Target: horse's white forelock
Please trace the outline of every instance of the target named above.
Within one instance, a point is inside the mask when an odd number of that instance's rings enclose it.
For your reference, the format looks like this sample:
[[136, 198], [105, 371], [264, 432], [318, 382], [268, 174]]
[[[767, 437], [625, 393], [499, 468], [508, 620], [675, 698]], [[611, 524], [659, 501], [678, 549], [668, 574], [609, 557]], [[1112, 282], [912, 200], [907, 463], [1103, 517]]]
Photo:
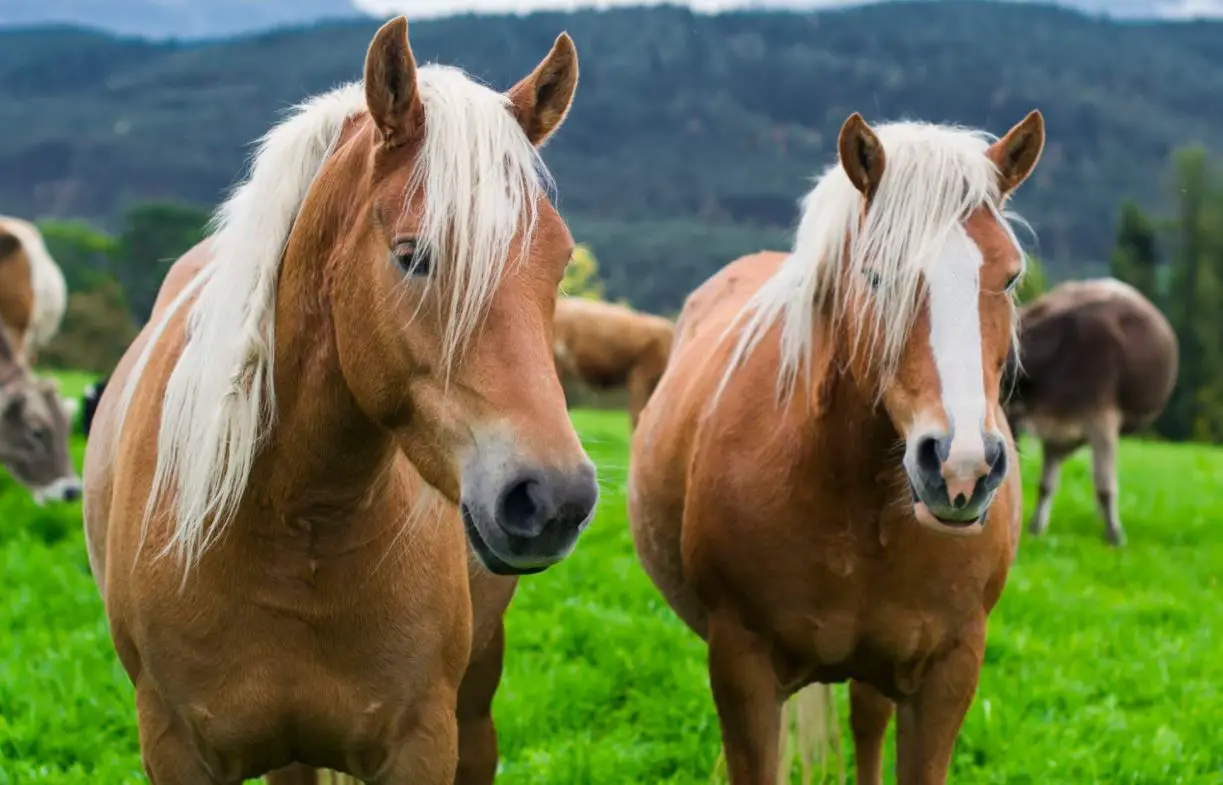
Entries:
[[[169, 512], [174, 522], [167, 550], [178, 552], [188, 573], [233, 518], [246, 487], [257, 451], [274, 421], [273, 359], [275, 302], [280, 264], [295, 218], [348, 119], [366, 110], [363, 84], [351, 83], [303, 102], [258, 142], [249, 176], [220, 208], [210, 227], [211, 263], [163, 311], [125, 385], [119, 409], [119, 429], [143, 371], [174, 313], [195, 296], [188, 318], [185, 344], [166, 385], [162, 408], [156, 468], [145, 514], [145, 526], [163, 494], [172, 486], [174, 493]], [[511, 240], [521, 231], [524, 249], [529, 247], [536, 224], [538, 201], [550, 179], [535, 150], [509, 110], [508, 98], [452, 68], [430, 64], [417, 70], [418, 89], [424, 108], [425, 134], [404, 207], [417, 187], [426, 190], [419, 240], [453, 288], [448, 318], [443, 326], [443, 357], [448, 367], [485, 312], [509, 260]]]
[[1001, 208], [997, 168], [985, 153], [995, 137], [981, 130], [919, 122], [894, 122], [873, 127], [885, 153], [884, 173], [864, 219], [862, 215], [863, 199], [838, 161], [827, 168], [802, 203], [801, 218], [792, 251], [774, 275], [753, 294], [724, 333], [726, 339], [741, 323], [742, 327], [714, 399], [720, 396], [730, 378], [770, 330], [779, 325], [780, 359], [777, 371], [778, 400], [788, 400], [812, 357], [815, 313], [830, 305], [835, 327], [844, 317], [848, 302], [865, 295], [874, 299], [874, 323], [859, 331], [856, 347], [880, 345], [880, 356], [868, 358], [878, 364], [883, 381], [892, 377], [918, 310], [917, 292], [923, 273], [936, 259], [950, 231], [956, 229], [976, 209], [984, 207], [992, 212], [1023, 255], [1011, 223], [1023, 224], [1022, 218]]

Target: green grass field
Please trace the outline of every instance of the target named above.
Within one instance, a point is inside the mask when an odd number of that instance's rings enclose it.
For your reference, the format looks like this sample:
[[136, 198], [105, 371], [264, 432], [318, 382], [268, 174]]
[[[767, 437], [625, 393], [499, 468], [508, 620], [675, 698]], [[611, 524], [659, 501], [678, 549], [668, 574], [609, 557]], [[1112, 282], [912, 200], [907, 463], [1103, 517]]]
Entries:
[[[1102, 544], [1084, 455], [1067, 466], [1050, 533], [1044, 540], [1025, 539], [1002, 601], [992, 616], [987, 662], [978, 695], [959, 739], [952, 778], [953, 783], [1127, 784], [1223, 783], [1223, 510], [1223, 450], [1130, 442], [1121, 451], [1122, 512], [1131, 544], [1122, 552]], [[719, 749], [717, 725], [708, 690], [703, 648], [660, 601], [635, 560], [626, 524], [624, 481], [627, 462], [627, 418], [619, 413], [578, 412], [573, 416], [600, 471], [604, 493], [599, 516], [572, 558], [542, 575], [524, 580], [509, 616], [507, 669], [495, 707], [503, 751], [501, 785], [607, 783], [707, 783]], [[0, 783], [143, 783], [130, 687], [116, 660], [84, 555], [78, 506], [36, 509], [16, 483], [0, 474]], [[1029, 449], [1022, 467], [1030, 506], [1038, 465]], [[63, 386], [76, 395], [85, 379], [71, 378]], [[843, 725], [845, 691], [838, 687]]]

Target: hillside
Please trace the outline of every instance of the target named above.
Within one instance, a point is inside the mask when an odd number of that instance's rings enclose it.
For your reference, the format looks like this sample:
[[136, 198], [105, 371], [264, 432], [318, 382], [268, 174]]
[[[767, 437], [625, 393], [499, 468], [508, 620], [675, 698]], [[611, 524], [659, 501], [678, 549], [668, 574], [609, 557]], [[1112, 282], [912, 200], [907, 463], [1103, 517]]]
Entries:
[[0, 27], [58, 24], [72, 24], [100, 28], [117, 34], [153, 38], [220, 38], [288, 25], [303, 24], [325, 19], [343, 19], [362, 15], [349, 0], [178, 0], [4, 0], [0, 5]]
[[[1037, 250], [1060, 276], [1107, 258], [1119, 201], [1130, 196], [1160, 211], [1169, 152], [1195, 140], [1219, 149], [1223, 133], [1223, 24], [1117, 23], [1045, 6], [949, 0], [933, 4], [900, 2], [818, 14], [742, 12], [709, 17], [674, 7], [496, 17], [465, 16], [412, 24], [412, 42], [418, 58], [458, 64], [503, 88], [532, 68], [562, 28], [573, 34], [582, 57], [582, 77], [574, 112], [545, 155], [559, 181], [560, 205], [579, 239], [593, 243], [612, 296], [624, 296], [644, 307], [670, 310], [712, 269], [740, 253], [787, 243], [796, 203], [819, 168], [835, 156], [835, 134], [849, 111], [860, 110], [872, 122], [904, 116], [981, 125], [999, 134], [1035, 106], [1045, 112], [1051, 137], [1041, 169], [1016, 202], [1038, 232]], [[293, 101], [357, 75], [375, 22], [361, 20], [210, 43], [153, 43], [76, 30], [50, 29], [0, 33], [0, 209], [32, 216], [81, 216], [109, 226], [124, 206], [142, 199], [180, 199], [208, 206], [236, 179], [251, 142]]]

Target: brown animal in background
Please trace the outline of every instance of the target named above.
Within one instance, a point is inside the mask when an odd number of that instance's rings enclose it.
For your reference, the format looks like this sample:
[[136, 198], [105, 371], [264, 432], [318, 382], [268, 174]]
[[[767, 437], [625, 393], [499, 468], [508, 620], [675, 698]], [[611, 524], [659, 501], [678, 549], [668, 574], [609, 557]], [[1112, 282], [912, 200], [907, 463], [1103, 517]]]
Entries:
[[640, 413], [660, 379], [670, 354], [675, 325], [670, 320], [621, 305], [575, 297], [560, 297], [556, 307], [554, 355], [561, 378], [575, 379], [597, 389], [626, 388], [629, 400], [628, 409], [632, 426], [636, 426]]
[[49, 253], [36, 226], [28, 221], [0, 214], [0, 326], [6, 330], [19, 355], [31, 366], [35, 365], [38, 354], [58, 332], [66, 306], [67, 290], [62, 272]]
[[54, 379], [36, 377], [11, 342], [5, 329], [0, 329], [0, 464], [30, 492], [35, 502], [40, 505], [47, 501], [72, 502], [81, 497], [81, 482], [75, 470], [69, 448], [70, 428], [68, 412]]
[[380, 28], [367, 51], [364, 81], [315, 97], [265, 136], [247, 180], [221, 208], [215, 233], [178, 262], [165, 281], [156, 311], [117, 367], [100, 400], [87, 450], [85, 523], [89, 556], [120, 661], [134, 684], [144, 767], [153, 784], [214, 785], [267, 775], [271, 783], [316, 781], [319, 767], [385, 785], [489, 785], [498, 757], [490, 706], [500, 678], [504, 612], [519, 575], [539, 572], [570, 554], [597, 501], [594, 469], [571, 425], [551, 354], [553, 308], [573, 239], [546, 195], [537, 150], [565, 118], [579, 76], [572, 40], [563, 34], [538, 68], [502, 95], [451, 68], [415, 65], [402, 16]]
[[[858, 784], [881, 785], [883, 736], [895, 709], [898, 723], [897, 781], [901, 785], [945, 783], [955, 741], [976, 690], [985, 647], [987, 616], [1001, 594], [1019, 539], [1021, 491], [1015, 448], [998, 396], [1016, 313], [1011, 294], [1025, 259], [1002, 212], [1006, 197], [1033, 171], [1044, 145], [1044, 121], [1035, 111], [992, 146], [979, 132], [919, 123], [892, 123], [873, 130], [855, 113], [840, 130], [840, 164], [831, 166], [806, 198], [793, 252], [744, 256], [716, 274], [690, 296], [681, 315], [673, 357], [633, 436], [628, 495], [632, 532], [644, 568], [672, 608], [708, 645], [709, 671], [731, 785], [789, 783], [790, 761], [779, 766], [783, 705], [791, 697], [807, 709], [831, 699], [826, 684], [849, 679]], [[799, 746], [810, 752], [827, 741], [808, 737]]]
[[1083, 445], [1090, 444], [1093, 460], [1093, 481], [1109, 544], [1124, 545], [1125, 533], [1118, 513], [1116, 460], [1119, 436], [1142, 430], [1162, 413], [1172, 393], [1178, 373], [1179, 353], [1176, 335], [1164, 315], [1136, 289], [1114, 278], [1066, 282], [1026, 306], [1022, 311], [1018, 358], [1021, 370], [1016, 374], [1007, 409], [1015, 431], [1028, 430], [1042, 443], [1043, 463], [1036, 509], [1029, 524], [1029, 532], [1038, 536], [1048, 529], [1053, 496], [1058, 488], [1061, 464]]

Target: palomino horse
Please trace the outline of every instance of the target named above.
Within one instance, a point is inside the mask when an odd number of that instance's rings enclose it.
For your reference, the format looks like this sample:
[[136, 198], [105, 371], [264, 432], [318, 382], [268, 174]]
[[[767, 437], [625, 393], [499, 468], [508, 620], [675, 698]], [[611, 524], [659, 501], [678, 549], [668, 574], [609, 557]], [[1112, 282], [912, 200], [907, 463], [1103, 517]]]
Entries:
[[635, 426], [641, 410], [661, 377], [669, 356], [674, 330], [674, 323], [662, 317], [639, 312], [626, 306], [581, 298], [562, 297], [558, 300], [555, 317], [555, 353], [558, 371], [566, 378], [575, 379], [598, 389], [627, 388], [631, 423]]
[[1175, 333], [1164, 315], [1136, 289], [1114, 278], [1066, 282], [1022, 308], [1018, 350], [1019, 368], [1006, 408], [1014, 429], [1031, 431], [1041, 442], [1043, 462], [1037, 506], [1028, 528], [1036, 536], [1047, 531], [1053, 498], [1059, 482], [1061, 463], [1086, 443], [1092, 447], [1094, 487], [1110, 545], [1124, 545], [1125, 537], [1117, 506], [1116, 452], [1120, 436], [1146, 427], [1162, 413], [1175, 386], [1179, 363], [1179, 349]]
[[6, 330], [0, 329], [0, 464], [29, 491], [38, 505], [47, 501], [68, 502], [77, 500], [81, 494], [81, 482], [75, 471], [69, 450], [70, 423], [55, 380], [36, 377], [12, 344]]
[[263, 138], [248, 179], [220, 209], [215, 232], [171, 270], [152, 320], [119, 363], [98, 407], [86, 458], [86, 528], [91, 566], [105, 603], [114, 645], [135, 689], [144, 766], [153, 784], [233, 783], [270, 773], [271, 782], [313, 781], [315, 766], [388, 785], [492, 782], [498, 757], [489, 707], [500, 677], [503, 614], [518, 575], [539, 572], [568, 555], [597, 503], [594, 469], [570, 423], [551, 355], [553, 307], [573, 241], [548, 198], [537, 149], [565, 119], [578, 79], [577, 52], [564, 34], [538, 68], [503, 95], [448, 67], [416, 67], [401, 17], [380, 28], [367, 52], [363, 81], [313, 98]]
[[19, 353], [32, 366], [36, 361], [38, 352], [46, 346], [58, 331], [66, 308], [67, 293], [65, 280], [61, 271], [50, 255], [36, 226], [26, 221], [10, 216], [0, 216], [0, 324], [8, 333]]
[[1044, 119], [1035, 111], [992, 146], [983, 132], [921, 123], [894, 123], [873, 130], [855, 113], [840, 130], [840, 163], [829, 168], [806, 198], [792, 254], [764, 253], [738, 259], [689, 296], [678, 323], [675, 351], [633, 437], [629, 497], [633, 535], [644, 568], [675, 612], [708, 643], [710, 678], [732, 785], [789, 782], [789, 766], [779, 767], [782, 704], [801, 690], [799, 708], [829, 698], [827, 683], [849, 679], [859, 784], [881, 784], [883, 735], [895, 708], [898, 718], [898, 783], [944, 783], [955, 739], [975, 691], [984, 651], [987, 615], [999, 597], [1018, 542], [1021, 496], [1014, 444], [999, 402], [999, 384], [1014, 329], [1012, 292], [1026, 259], [1002, 210], [1007, 197], [1032, 171], [1044, 146]]

